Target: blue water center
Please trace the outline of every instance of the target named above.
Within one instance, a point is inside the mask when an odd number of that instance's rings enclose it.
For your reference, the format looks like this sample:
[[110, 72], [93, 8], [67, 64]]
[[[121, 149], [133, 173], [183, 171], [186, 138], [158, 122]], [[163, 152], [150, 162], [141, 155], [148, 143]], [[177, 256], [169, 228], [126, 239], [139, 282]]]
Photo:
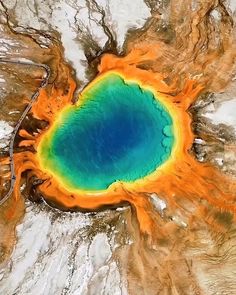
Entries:
[[82, 103], [66, 109], [61, 113], [52, 129], [42, 140], [39, 155], [42, 166], [53, 173], [63, 183], [73, 189], [89, 190], [90, 191], [107, 189], [113, 183], [117, 181], [131, 182], [142, 178], [155, 171], [170, 156], [174, 141], [173, 132], [173, 124], [171, 116], [164, 106], [156, 99], [151, 91], [143, 89], [137, 84], [125, 81], [122, 77], [113, 73], [104, 77], [82, 93]]

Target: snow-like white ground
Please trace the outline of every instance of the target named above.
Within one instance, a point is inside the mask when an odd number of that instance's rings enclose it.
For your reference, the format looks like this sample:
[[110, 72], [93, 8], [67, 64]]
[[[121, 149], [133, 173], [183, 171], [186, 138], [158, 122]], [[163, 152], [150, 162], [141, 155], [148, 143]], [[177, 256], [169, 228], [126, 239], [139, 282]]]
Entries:
[[34, 205], [27, 203], [27, 210], [21, 225], [17, 225], [17, 231], [18, 241], [16, 245], [10, 261], [4, 270], [0, 271], [0, 293], [6, 295], [11, 295], [15, 294], [20, 295], [43, 295], [66, 294], [83, 295], [87, 294], [100, 295], [123, 295], [127, 294], [125, 283], [121, 278], [115, 259], [111, 257], [115, 246], [112, 236], [116, 233], [107, 224], [107, 232], [102, 232], [93, 233], [91, 237], [86, 236], [94, 221], [89, 215], [81, 213], [63, 213], [48, 209], [43, 205]]
[[0, 120], [0, 148], [4, 148], [8, 145], [11, 134], [13, 130], [13, 127], [11, 126], [6, 122], [2, 120]]
[[210, 105], [206, 108], [205, 113], [205, 117], [209, 118], [213, 124], [217, 125], [222, 123], [231, 126], [233, 126], [235, 130], [235, 135], [236, 133], [236, 98], [232, 98], [231, 100], [225, 101], [216, 108], [212, 105]]
[[[34, 28], [40, 30], [46, 30], [54, 29], [61, 35], [61, 39], [65, 52], [65, 57], [72, 65], [76, 72], [77, 79], [87, 84], [86, 74], [87, 62], [80, 39], [80, 30], [102, 49], [108, 39], [101, 24], [102, 15], [98, 12], [88, 8], [88, 4], [86, 0], [74, 1], [76, 0], [63, 0], [49, 1], [37, 0], [33, 2], [25, 0], [18, 1], [12, 0], [6, 0], [5, 5], [10, 9], [14, 9], [15, 15], [19, 25]], [[131, 28], [138, 28], [143, 26], [145, 22], [150, 16], [150, 10], [142, 0], [134, 0], [130, 1], [124, 0], [100, 0], [96, 2], [104, 11], [106, 15], [104, 21], [117, 41], [119, 50], [121, 50], [124, 42], [127, 31]]]

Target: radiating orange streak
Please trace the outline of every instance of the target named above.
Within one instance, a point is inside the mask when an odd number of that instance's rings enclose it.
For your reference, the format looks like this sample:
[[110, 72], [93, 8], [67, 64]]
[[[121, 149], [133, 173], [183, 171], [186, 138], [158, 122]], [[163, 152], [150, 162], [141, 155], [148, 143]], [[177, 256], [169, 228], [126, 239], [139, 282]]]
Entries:
[[[194, 135], [191, 128], [192, 119], [187, 110], [194, 101], [203, 86], [196, 85], [193, 80], [186, 81], [186, 85], [182, 91], [177, 94], [174, 85], [169, 86], [164, 82], [161, 74], [154, 73], [138, 68], [140, 63], [155, 59], [158, 54], [158, 48], [152, 49], [148, 48], [144, 50], [134, 50], [127, 56], [121, 58], [108, 54], [103, 57], [99, 66], [99, 73], [98, 78], [110, 71], [115, 71], [130, 81], [134, 81], [142, 87], [149, 89], [158, 97], [164, 101], [173, 119], [175, 128], [176, 145], [168, 163], [159, 169], [144, 181], [138, 181], [133, 184], [118, 182], [111, 185], [106, 191], [96, 192], [71, 191], [66, 188], [52, 175], [40, 167], [37, 156], [37, 149], [41, 139], [47, 131], [42, 132], [34, 141], [22, 130], [21, 135], [30, 139], [28, 143], [33, 144], [36, 152], [22, 152], [14, 155], [17, 180], [13, 195], [17, 200], [20, 196], [20, 183], [22, 172], [29, 170], [44, 182], [38, 188], [45, 198], [66, 208], [75, 208], [89, 210], [95, 210], [107, 205], [114, 205], [124, 202], [129, 202], [135, 208], [141, 231], [152, 235], [155, 225], [150, 213], [151, 205], [146, 194], [154, 192], [167, 200], [169, 204], [175, 206], [175, 198], [186, 198], [201, 205], [201, 200], [205, 200], [211, 205], [221, 210], [225, 210], [236, 213], [235, 199], [236, 185], [228, 177], [223, 175], [210, 165], [197, 162], [189, 153], [194, 139]], [[74, 81], [68, 77], [68, 90], [52, 88], [50, 92], [42, 89], [37, 101], [32, 108], [32, 113], [35, 118], [49, 122], [49, 129], [62, 109], [71, 103], [75, 87]], [[25, 139], [20, 145], [27, 145]], [[92, 87], [93, 82], [87, 87]]]
[[35, 142], [35, 140], [24, 140], [19, 143], [19, 147], [23, 147], [32, 146]]
[[0, 177], [8, 179], [11, 177], [11, 172], [9, 171], [5, 173]]
[[70, 76], [68, 79], [68, 85], [69, 85], [68, 89], [57, 89], [54, 87], [51, 88], [50, 91], [45, 89], [41, 89], [40, 94], [37, 100], [33, 105], [32, 108], [32, 112], [35, 118], [49, 122], [50, 125], [54, 122], [55, 118], [62, 109], [65, 106], [72, 103], [73, 94], [75, 90], [76, 86], [75, 82], [74, 81]]
[[19, 130], [19, 135], [23, 138], [29, 139], [33, 139], [34, 141], [34, 135], [32, 135], [25, 130], [24, 129], [20, 129], [22, 130]]

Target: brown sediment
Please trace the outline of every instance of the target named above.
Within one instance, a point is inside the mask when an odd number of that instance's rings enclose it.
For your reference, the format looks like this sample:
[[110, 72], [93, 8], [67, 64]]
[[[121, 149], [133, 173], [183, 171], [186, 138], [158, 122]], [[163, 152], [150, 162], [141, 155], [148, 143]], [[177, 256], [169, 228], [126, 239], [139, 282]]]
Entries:
[[0, 251], [0, 265], [1, 269], [3, 267], [3, 263], [8, 259], [12, 251], [12, 246], [14, 245], [16, 237], [15, 236], [15, 228], [16, 226], [20, 221], [23, 217], [25, 212], [24, 213], [25, 208], [24, 205], [24, 200], [21, 198], [17, 200], [10, 198], [0, 207], [0, 230], [1, 234]]
[[[133, 33], [126, 41], [126, 50], [129, 51], [134, 48], [140, 48], [144, 49], [147, 46], [154, 48], [158, 46], [156, 58], [145, 64], [145, 69], [155, 72], [160, 72], [166, 75], [169, 80], [177, 80], [180, 87], [183, 85], [185, 79], [190, 77], [196, 80], [203, 85], [209, 91], [221, 91], [233, 77], [232, 68], [235, 68], [235, 30], [233, 18], [226, 6], [225, 1], [218, 0], [196, 1], [189, 1], [181, 0], [179, 1], [170, 1], [166, 8], [163, 2], [152, 14], [152, 17], [146, 24], [144, 29]], [[215, 12], [218, 18], [214, 17]]]

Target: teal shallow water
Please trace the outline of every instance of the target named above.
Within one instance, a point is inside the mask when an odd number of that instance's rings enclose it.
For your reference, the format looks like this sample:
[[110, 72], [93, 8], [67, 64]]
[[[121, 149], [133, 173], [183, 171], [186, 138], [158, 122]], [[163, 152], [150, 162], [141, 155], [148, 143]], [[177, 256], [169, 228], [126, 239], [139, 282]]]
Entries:
[[55, 127], [48, 138], [42, 141], [40, 158], [44, 167], [58, 176], [66, 184], [73, 189], [94, 190], [103, 190], [116, 181], [132, 182], [154, 172], [170, 155], [174, 140], [172, 129], [172, 119], [166, 109], [156, 100], [151, 92], [140, 88], [138, 84], [125, 82], [119, 75], [110, 74], [86, 91], [86, 99], [81, 106], [75, 106], [63, 111]]

